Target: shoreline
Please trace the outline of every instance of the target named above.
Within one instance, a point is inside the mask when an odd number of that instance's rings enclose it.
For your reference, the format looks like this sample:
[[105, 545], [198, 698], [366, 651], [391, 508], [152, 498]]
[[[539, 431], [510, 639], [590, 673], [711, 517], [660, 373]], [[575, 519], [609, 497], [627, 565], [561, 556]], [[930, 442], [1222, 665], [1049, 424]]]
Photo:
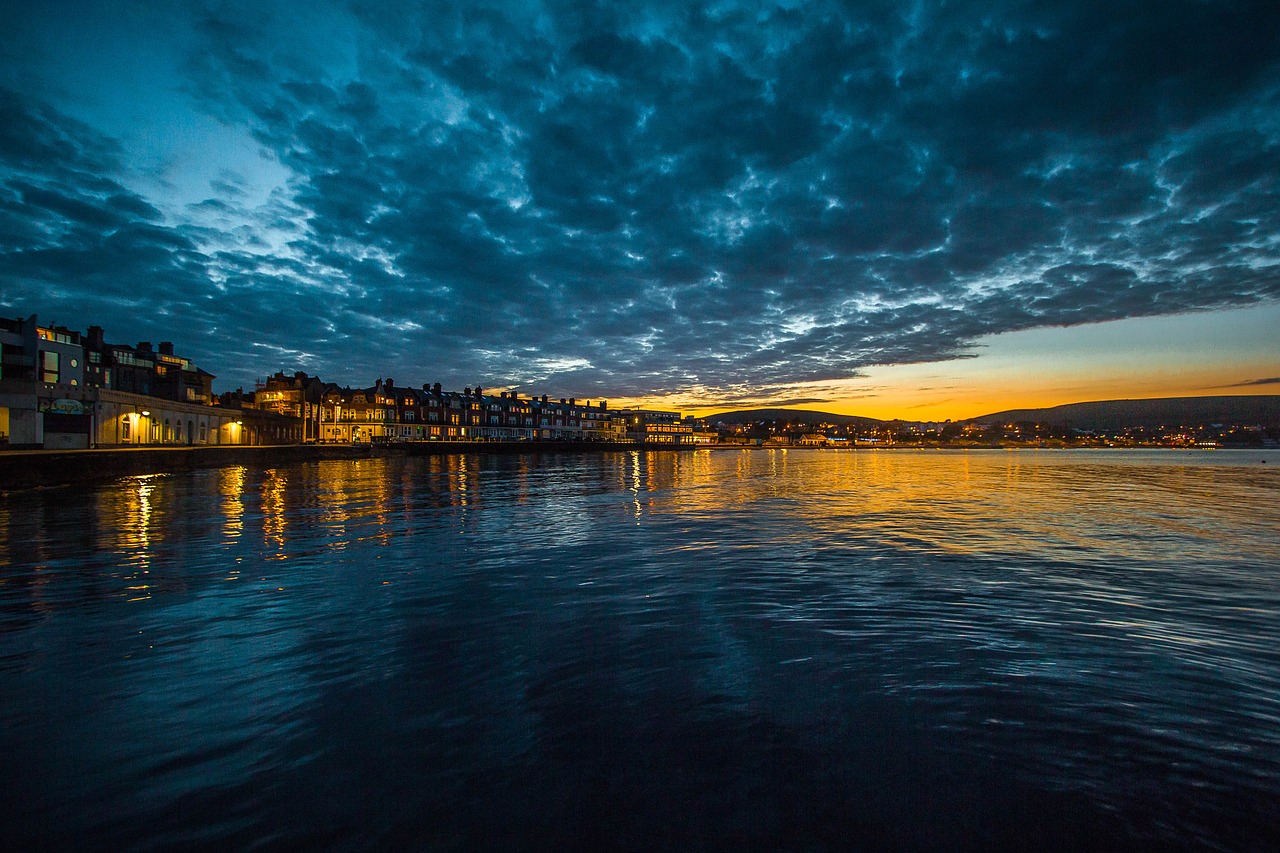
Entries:
[[16, 450], [0, 452], [0, 494], [30, 489], [103, 482], [123, 477], [220, 468], [240, 465], [264, 470], [282, 465], [329, 460], [350, 460], [460, 454], [498, 454], [579, 453], [627, 450], [690, 450], [694, 447], [643, 446], [629, 443], [552, 441], [530, 442], [453, 442], [442, 441], [387, 444], [333, 444], [214, 446], [153, 446], [66, 450]]
[[622, 451], [799, 451], [863, 452], [940, 451], [946, 452], [1048, 450], [1058, 451], [1089, 450], [1160, 451], [1275, 450], [1242, 447], [1188, 448], [1153, 446], [1111, 447], [1078, 446], [1048, 447], [1014, 445], [980, 446], [900, 445], [838, 448], [805, 446], [714, 444], [664, 446], [618, 442], [541, 441], [537, 442], [450, 442], [442, 441], [387, 444], [323, 444], [235, 446], [154, 446], [69, 450], [14, 450], [0, 452], [0, 494], [25, 490], [102, 482], [124, 477], [220, 468], [240, 465], [264, 470], [278, 466], [314, 461], [371, 459], [459, 454], [520, 454], [617, 452]]

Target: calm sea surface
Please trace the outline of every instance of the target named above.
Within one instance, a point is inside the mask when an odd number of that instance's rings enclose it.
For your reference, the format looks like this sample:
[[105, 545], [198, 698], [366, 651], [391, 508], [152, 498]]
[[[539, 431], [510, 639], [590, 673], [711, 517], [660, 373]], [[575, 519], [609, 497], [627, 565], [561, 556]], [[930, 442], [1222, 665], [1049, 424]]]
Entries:
[[242, 468], [129, 478], [95, 488], [13, 493], [0, 498], [0, 831], [12, 849], [200, 849], [479, 850], [664, 849], [885, 850], [1280, 849], [1280, 454], [1275, 451], [843, 452], [759, 450], [449, 457], [309, 463], [264, 472]]

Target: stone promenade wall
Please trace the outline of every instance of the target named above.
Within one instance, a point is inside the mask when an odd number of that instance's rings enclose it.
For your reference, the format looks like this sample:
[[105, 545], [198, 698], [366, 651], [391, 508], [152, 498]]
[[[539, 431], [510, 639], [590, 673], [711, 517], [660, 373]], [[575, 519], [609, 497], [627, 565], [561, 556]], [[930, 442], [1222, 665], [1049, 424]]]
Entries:
[[241, 465], [261, 469], [316, 460], [432, 455], [456, 453], [479, 454], [505, 453], [592, 452], [627, 450], [671, 450], [676, 448], [609, 442], [421, 442], [386, 445], [311, 444], [307, 445], [123, 448], [59, 451], [40, 450], [0, 452], [0, 492], [12, 492], [31, 488], [78, 484], [116, 479], [121, 477]]

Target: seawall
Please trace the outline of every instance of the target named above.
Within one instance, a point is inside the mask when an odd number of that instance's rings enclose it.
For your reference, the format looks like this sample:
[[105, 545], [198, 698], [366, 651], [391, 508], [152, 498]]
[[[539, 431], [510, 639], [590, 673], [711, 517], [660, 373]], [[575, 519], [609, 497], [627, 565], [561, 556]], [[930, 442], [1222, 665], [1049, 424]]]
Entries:
[[272, 446], [149, 447], [58, 451], [41, 450], [0, 452], [0, 492], [104, 481], [121, 477], [233, 466], [242, 466], [261, 469], [317, 460], [384, 458], [452, 454], [506, 454], [581, 453], [627, 450], [675, 450], [692, 448], [659, 446], [612, 442], [541, 442], [420, 442], [385, 445], [354, 445], [320, 444]]

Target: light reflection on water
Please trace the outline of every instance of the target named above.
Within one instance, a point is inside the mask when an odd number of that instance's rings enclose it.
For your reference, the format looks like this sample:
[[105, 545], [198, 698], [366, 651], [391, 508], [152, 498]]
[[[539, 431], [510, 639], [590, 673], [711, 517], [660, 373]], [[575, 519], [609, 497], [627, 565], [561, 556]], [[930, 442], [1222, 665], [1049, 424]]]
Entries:
[[24, 792], [0, 806], [0, 831], [27, 843], [93, 849], [313, 845], [356, 849], [670, 847], [1041, 849], [1275, 846], [1280, 784], [1280, 453], [1261, 453], [716, 451], [379, 459], [130, 478], [100, 488], [11, 495], [0, 502], [0, 751], [6, 790]]

